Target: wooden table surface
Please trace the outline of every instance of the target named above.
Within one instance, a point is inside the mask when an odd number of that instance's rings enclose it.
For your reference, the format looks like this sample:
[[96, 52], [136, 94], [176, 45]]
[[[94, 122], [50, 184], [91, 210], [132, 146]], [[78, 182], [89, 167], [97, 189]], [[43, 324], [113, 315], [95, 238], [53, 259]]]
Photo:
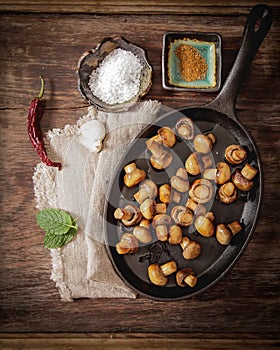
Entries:
[[87, 105], [77, 90], [76, 66], [80, 55], [107, 36], [120, 35], [145, 49], [154, 71], [152, 88], [145, 99], [156, 99], [171, 107], [204, 104], [215, 97], [216, 93], [176, 93], [163, 90], [161, 83], [161, 55], [163, 34], [167, 31], [204, 31], [221, 33], [223, 41], [223, 82], [233, 62], [240, 44], [246, 17], [255, 1], [241, 1], [237, 8], [232, 1], [216, 1], [212, 7], [210, 1], [195, 1], [191, 4], [165, 1], [118, 1], [112, 5], [107, 1], [30, 2], [25, 0], [16, 2], [0, 1], [0, 53], [1, 177], [0, 181], [1, 201], [0, 268], [1, 272], [0, 291], [1, 308], [0, 345], [4, 349], [90, 348], [105, 349], [112, 345], [124, 349], [152, 348], [205, 349], [272, 349], [279, 344], [279, 258], [279, 145], [279, 1], [267, 1], [272, 7], [274, 16], [272, 28], [260, 48], [241, 88], [236, 105], [238, 118], [254, 138], [259, 149], [265, 174], [264, 196], [259, 220], [251, 241], [239, 261], [225, 278], [208, 291], [190, 300], [169, 303], [152, 301], [143, 297], [134, 300], [84, 299], [69, 303], [61, 302], [54, 283], [50, 279], [50, 258], [48, 250], [43, 248], [41, 232], [34, 221], [36, 213], [32, 181], [33, 169], [39, 160], [30, 143], [26, 130], [26, 122], [29, 103], [38, 90], [38, 76], [42, 75], [46, 78], [45, 96], [47, 100], [47, 108], [41, 124], [43, 131], [73, 123], [87, 111]]

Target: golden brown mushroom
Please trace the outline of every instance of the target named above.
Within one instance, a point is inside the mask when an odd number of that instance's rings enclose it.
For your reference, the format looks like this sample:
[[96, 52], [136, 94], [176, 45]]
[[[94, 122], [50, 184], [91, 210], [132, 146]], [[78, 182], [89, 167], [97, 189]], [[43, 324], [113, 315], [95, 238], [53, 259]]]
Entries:
[[229, 165], [224, 162], [218, 162], [216, 167], [217, 171], [215, 181], [218, 185], [221, 185], [229, 181], [231, 176], [231, 171]]
[[248, 191], [252, 188], [254, 183], [253, 182], [252, 180], [248, 180], [248, 179], [244, 177], [239, 169], [236, 169], [232, 175], [232, 181], [237, 188], [242, 191]]
[[202, 216], [203, 215], [199, 216], [195, 219], [195, 227], [196, 229], [202, 236], [209, 237], [213, 236], [215, 232], [215, 228], [213, 222], [212, 217]]
[[187, 285], [194, 288], [197, 283], [197, 278], [194, 274], [193, 270], [190, 268], [186, 268], [181, 270], [176, 273], [176, 278], [177, 284], [181, 287], [186, 287]]
[[157, 214], [153, 219], [153, 220], [152, 224], [156, 232], [156, 233], [158, 240], [163, 241], [168, 241], [169, 227], [172, 223], [171, 217], [169, 215], [163, 214]]
[[232, 232], [233, 236], [240, 232], [242, 229], [242, 228], [241, 224], [237, 221], [234, 221], [230, 223], [227, 226], [230, 230]]
[[173, 159], [172, 153], [162, 144], [153, 140], [148, 140], [146, 141], [147, 149], [153, 154], [150, 158], [151, 165], [156, 169], [160, 170], [168, 167], [171, 163]]
[[193, 221], [193, 217], [194, 217], [193, 213], [190, 209], [183, 206], [176, 206], [172, 208], [171, 212], [171, 216], [175, 223], [179, 225], [180, 226], [187, 227], [191, 225]]
[[149, 179], [144, 179], [139, 185], [139, 191], [135, 193], [134, 197], [139, 204], [143, 203], [145, 199], [149, 198], [150, 199], [155, 199], [158, 193], [158, 189], [157, 186], [154, 181], [153, 181]]
[[149, 265], [148, 270], [148, 275], [151, 282], [156, 285], [163, 286], [169, 281], [166, 277], [177, 271], [177, 265], [175, 261], [170, 261], [160, 266], [158, 263], [156, 263]]
[[159, 187], [159, 199], [162, 203], [166, 203], [167, 204], [171, 202], [170, 198], [171, 196], [171, 186], [168, 184], [163, 184], [163, 185]]
[[237, 197], [237, 191], [233, 183], [231, 182], [227, 182], [220, 187], [218, 191], [218, 196], [221, 202], [226, 203], [224, 204], [229, 204], [235, 201]]
[[189, 186], [188, 173], [185, 168], [179, 168], [176, 173], [176, 175], [172, 176], [170, 180], [171, 186], [176, 190], [182, 193], [186, 192], [189, 190]]
[[141, 169], [137, 168], [136, 163], [135, 164], [134, 162], [129, 164], [124, 167], [124, 170], [126, 174], [124, 176], [124, 182], [126, 186], [130, 188], [135, 186], [143, 180], [145, 179], [146, 175], [145, 171]]
[[194, 146], [194, 149], [197, 151], [195, 152], [203, 153], [205, 154], [210, 152], [211, 151], [216, 140], [215, 136], [211, 133], [207, 134], [208, 135], [200, 134], [196, 135], [193, 142]]
[[196, 179], [192, 184], [190, 188], [189, 195], [191, 199], [198, 203], [205, 203], [209, 202], [212, 198], [214, 193], [213, 185], [212, 184], [209, 180], [203, 179]]
[[210, 167], [212, 164], [212, 160], [210, 156], [208, 155], [201, 156], [196, 152], [194, 152], [188, 157], [185, 163], [185, 167], [188, 173], [195, 176], [199, 174], [206, 168]]
[[247, 157], [247, 153], [244, 148], [240, 145], [231, 144], [233, 145], [228, 146], [225, 151], [225, 157], [228, 162], [234, 165], [242, 163], [246, 158]]
[[164, 275], [158, 263], [154, 263], [154, 264], [149, 265], [148, 270], [148, 276], [151, 282], [156, 285], [161, 286], [163, 286], [167, 284], [168, 280]]
[[162, 214], [166, 212], [166, 204], [164, 203], [156, 203], [154, 199], [150, 199], [148, 198], [144, 200], [144, 201], [140, 206], [140, 210], [144, 218], [148, 219], [149, 220], [153, 218], [156, 214]]
[[161, 141], [164, 145], [165, 146], [170, 148], [173, 147], [176, 142], [176, 137], [174, 133], [171, 128], [167, 127], [163, 127], [158, 130], [158, 135], [160, 136], [161, 140]]
[[127, 204], [124, 208], [117, 208], [114, 213], [114, 217], [119, 220], [121, 220], [124, 225], [129, 227], [138, 224], [142, 218], [142, 215], [140, 211], [139, 212], [139, 208], [131, 204]]
[[224, 162], [218, 162], [216, 168], [209, 168], [204, 170], [203, 173], [203, 178], [207, 179], [208, 180], [214, 181], [218, 184], [221, 185], [229, 181], [231, 176], [231, 172], [230, 168], [228, 164]]
[[139, 245], [137, 238], [132, 234], [128, 233], [124, 233], [121, 238], [120, 243], [119, 241], [116, 245], [116, 249], [119, 255], [120, 254], [128, 254], [128, 253], [132, 254], [136, 252], [137, 252]]
[[216, 226], [216, 238], [219, 243], [223, 245], [228, 245], [230, 242], [233, 236], [232, 232], [227, 228], [225, 224], [221, 223]]
[[190, 240], [189, 238], [185, 236], [181, 241], [180, 244], [183, 250], [183, 257], [188, 260], [197, 258], [200, 255], [201, 251], [201, 247], [199, 243], [195, 241]]
[[187, 140], [192, 140], [194, 137], [194, 125], [191, 119], [187, 117], [183, 117], [177, 122], [175, 128], [177, 133], [182, 139]]
[[259, 171], [249, 164], [246, 164], [241, 171], [238, 169], [236, 169], [232, 176], [232, 180], [234, 184], [239, 190], [244, 191], [248, 191], [252, 188], [253, 184], [253, 181], [252, 181], [256, 174]]
[[142, 219], [139, 224], [139, 226], [135, 226], [133, 230], [133, 234], [138, 240], [139, 241], [143, 243], [148, 243], [152, 241], [152, 235], [150, 231], [150, 224], [149, 220], [145, 219]]
[[168, 242], [173, 245], [179, 244], [181, 242], [182, 238], [182, 229], [177, 225], [172, 225], [169, 227], [168, 238]]

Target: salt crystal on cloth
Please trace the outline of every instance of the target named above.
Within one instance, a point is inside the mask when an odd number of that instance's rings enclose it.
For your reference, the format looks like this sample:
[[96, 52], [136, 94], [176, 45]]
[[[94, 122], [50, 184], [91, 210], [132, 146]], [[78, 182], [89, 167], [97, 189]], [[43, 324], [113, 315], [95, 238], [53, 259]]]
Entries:
[[[103, 213], [108, 187], [108, 183], [114, 174], [117, 164], [125, 152], [126, 148], [143, 128], [155, 119], [161, 106], [158, 101], [146, 101], [140, 103], [131, 111], [120, 113], [108, 113], [97, 111], [91, 106], [88, 110], [88, 114], [79, 119], [75, 125], [67, 125], [62, 129], [54, 129], [48, 132], [45, 140], [50, 158], [62, 163], [62, 170], [47, 166], [40, 162], [36, 167], [33, 175], [34, 191], [37, 209], [42, 209], [51, 207], [65, 210], [78, 219], [79, 229], [77, 234], [71, 242], [59, 249], [50, 249], [52, 264], [51, 278], [56, 284], [62, 300], [67, 301], [72, 301], [77, 298], [136, 298], [136, 293], [126, 286], [115, 272], [107, 255], [104, 244]], [[104, 123], [107, 131], [102, 151], [98, 153], [90, 152], [79, 143], [78, 139], [80, 126], [91, 119], [98, 119]]]

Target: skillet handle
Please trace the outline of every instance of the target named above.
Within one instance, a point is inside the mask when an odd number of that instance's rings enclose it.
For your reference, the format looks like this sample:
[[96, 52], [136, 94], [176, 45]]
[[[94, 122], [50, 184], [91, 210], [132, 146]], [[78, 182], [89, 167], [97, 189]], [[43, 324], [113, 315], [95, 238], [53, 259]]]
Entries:
[[222, 89], [216, 98], [206, 106], [208, 107], [222, 113], [236, 120], [235, 110], [235, 106], [237, 95], [245, 74], [251, 63], [257, 51], [269, 30], [272, 23], [272, 11], [270, 7], [266, 5], [256, 5], [251, 11], [247, 18], [247, 20], [244, 31], [241, 45], [233, 66], [226, 80]]

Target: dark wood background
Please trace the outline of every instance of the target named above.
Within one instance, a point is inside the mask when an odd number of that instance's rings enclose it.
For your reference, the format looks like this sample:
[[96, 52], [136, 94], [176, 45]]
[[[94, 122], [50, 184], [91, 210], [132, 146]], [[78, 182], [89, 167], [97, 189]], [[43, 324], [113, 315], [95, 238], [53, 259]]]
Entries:
[[239, 93], [236, 106], [238, 118], [254, 138], [259, 149], [265, 174], [263, 205], [253, 238], [238, 263], [222, 281], [208, 291], [190, 300], [168, 303], [151, 301], [142, 297], [136, 300], [84, 299], [69, 303], [61, 302], [54, 283], [50, 279], [50, 253], [42, 245], [42, 235], [35, 222], [35, 206], [32, 181], [33, 169], [39, 160], [30, 143], [26, 130], [26, 122], [29, 103], [40, 87], [38, 76], [42, 74], [46, 78], [45, 96], [48, 104], [42, 123], [43, 131], [74, 122], [87, 111], [87, 105], [78, 93], [76, 69], [79, 56], [106, 36], [120, 35], [145, 49], [149, 60], [154, 70], [153, 85], [146, 99], [157, 99], [168, 106], [177, 107], [204, 104], [214, 98], [214, 93], [176, 93], [163, 90], [161, 83], [161, 54], [163, 34], [167, 31], [200, 31], [221, 33], [223, 40], [223, 82], [238, 50], [247, 14], [255, 1], [241, 1], [238, 7], [229, 1], [216, 1], [213, 7], [210, 1], [195, 1], [191, 4], [175, 2], [173, 8], [168, 1], [139, 2], [119, 1], [113, 4], [103, 1], [50, 3], [21, 1], [11, 4], [7, 1], [0, 1], [0, 104], [1, 126], [0, 148], [1, 172], [0, 187], [1, 197], [0, 256], [0, 329], [2, 333], [0, 343], [4, 348], [16, 349], [19, 344], [35, 348], [63, 348], [94, 346], [96, 350], [112, 345], [132, 349], [140, 347], [192, 349], [271, 349], [279, 339], [279, 206], [279, 66], [279, 1], [266, 1], [272, 6], [274, 17], [272, 27], [256, 56]]

